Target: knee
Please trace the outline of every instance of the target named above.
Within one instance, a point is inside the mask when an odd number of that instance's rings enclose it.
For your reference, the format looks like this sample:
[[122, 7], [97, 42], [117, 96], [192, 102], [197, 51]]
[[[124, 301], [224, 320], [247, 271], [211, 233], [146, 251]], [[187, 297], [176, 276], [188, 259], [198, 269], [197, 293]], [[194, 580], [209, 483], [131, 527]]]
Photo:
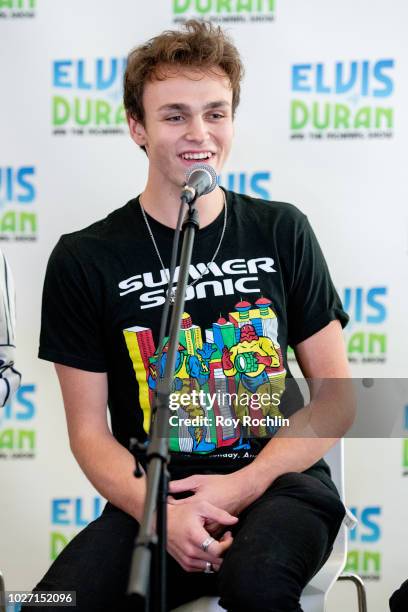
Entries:
[[255, 563], [252, 559], [246, 564], [229, 564], [225, 560], [218, 575], [218, 583], [221, 600], [221, 605], [229, 610], [260, 612], [266, 611], [271, 612], [292, 612], [299, 609], [299, 602], [303, 585], [299, 584], [298, 576], [287, 567], [266, 557], [258, 559]]

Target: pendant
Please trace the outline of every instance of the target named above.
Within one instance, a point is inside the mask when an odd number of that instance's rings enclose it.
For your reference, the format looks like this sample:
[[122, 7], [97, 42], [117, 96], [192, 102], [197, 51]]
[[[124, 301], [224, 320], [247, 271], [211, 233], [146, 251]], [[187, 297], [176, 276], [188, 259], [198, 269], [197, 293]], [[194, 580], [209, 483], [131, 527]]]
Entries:
[[175, 302], [176, 294], [176, 288], [174, 287], [170, 290], [169, 297], [169, 301], [172, 306]]

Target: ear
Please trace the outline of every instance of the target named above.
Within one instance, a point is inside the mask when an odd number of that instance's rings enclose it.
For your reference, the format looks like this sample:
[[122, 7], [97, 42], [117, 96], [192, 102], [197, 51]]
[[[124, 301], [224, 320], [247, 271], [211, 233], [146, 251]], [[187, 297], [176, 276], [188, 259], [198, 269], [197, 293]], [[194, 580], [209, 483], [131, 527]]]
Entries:
[[140, 146], [145, 146], [147, 143], [146, 131], [141, 121], [134, 118], [131, 115], [127, 114], [127, 120], [129, 128], [130, 135], [136, 144]]

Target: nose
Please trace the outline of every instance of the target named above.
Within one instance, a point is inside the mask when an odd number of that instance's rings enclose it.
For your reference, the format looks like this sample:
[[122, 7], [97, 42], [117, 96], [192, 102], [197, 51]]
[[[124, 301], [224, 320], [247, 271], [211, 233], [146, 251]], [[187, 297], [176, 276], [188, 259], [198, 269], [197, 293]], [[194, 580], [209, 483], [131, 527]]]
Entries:
[[207, 139], [208, 133], [206, 124], [204, 120], [200, 117], [192, 117], [188, 125], [188, 129], [186, 135], [187, 140], [193, 141], [198, 143], [202, 143]]

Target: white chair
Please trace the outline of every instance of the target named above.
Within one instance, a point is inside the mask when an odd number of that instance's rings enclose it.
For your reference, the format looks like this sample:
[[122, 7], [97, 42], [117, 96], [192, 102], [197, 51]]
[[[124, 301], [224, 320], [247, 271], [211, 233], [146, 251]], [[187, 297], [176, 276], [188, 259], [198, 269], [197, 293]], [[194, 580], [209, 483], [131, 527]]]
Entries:
[[[347, 557], [347, 528], [354, 528], [358, 521], [347, 508], [346, 515], [333, 546], [332, 553], [324, 565], [305, 588], [301, 597], [301, 606], [304, 612], [325, 612], [327, 596], [333, 585], [340, 576], [345, 566]], [[330, 468], [333, 481], [344, 504], [345, 499], [344, 474], [344, 441], [340, 440], [326, 454], [325, 459]], [[363, 583], [359, 577], [351, 574], [344, 574], [343, 579], [352, 580], [357, 588], [359, 612], [367, 612], [365, 591]]]
[[[364, 585], [358, 576], [350, 574], [340, 575], [346, 564], [347, 550], [347, 528], [354, 528], [358, 521], [348, 510], [346, 516], [334, 543], [332, 552], [325, 564], [305, 588], [301, 597], [301, 606], [304, 612], [324, 612], [328, 593], [330, 589], [339, 577], [343, 580], [352, 580], [357, 588], [359, 612], [367, 612], [366, 599]], [[341, 440], [330, 449], [325, 458], [331, 470], [332, 478], [339, 492], [341, 498], [344, 503], [344, 442]], [[226, 612], [217, 604], [219, 598], [203, 597], [177, 608], [172, 612]]]

